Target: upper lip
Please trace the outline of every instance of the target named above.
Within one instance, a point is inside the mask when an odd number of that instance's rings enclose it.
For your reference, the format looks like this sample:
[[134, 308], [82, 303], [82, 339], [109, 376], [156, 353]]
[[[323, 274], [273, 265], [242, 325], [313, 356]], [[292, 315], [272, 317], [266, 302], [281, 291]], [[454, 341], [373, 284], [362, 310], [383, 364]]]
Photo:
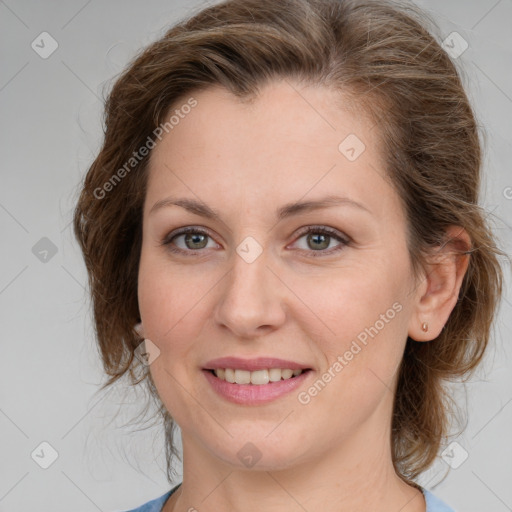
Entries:
[[208, 361], [203, 368], [209, 370], [230, 368], [231, 369], [240, 369], [250, 371], [275, 368], [288, 369], [311, 369], [308, 365], [292, 361], [270, 357], [261, 357], [249, 359], [245, 359], [236, 357], [223, 357]]

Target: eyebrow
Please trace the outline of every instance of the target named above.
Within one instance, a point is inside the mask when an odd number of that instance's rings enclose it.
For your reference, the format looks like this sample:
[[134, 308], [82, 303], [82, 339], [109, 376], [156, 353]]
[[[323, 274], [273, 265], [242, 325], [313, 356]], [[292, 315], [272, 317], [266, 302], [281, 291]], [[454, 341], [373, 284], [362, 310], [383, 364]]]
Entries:
[[[335, 206], [350, 206], [365, 212], [373, 214], [367, 207], [360, 203], [347, 197], [330, 195], [316, 200], [289, 203], [276, 210], [276, 217], [278, 221], [299, 214]], [[163, 208], [173, 206], [179, 206], [194, 214], [214, 220], [221, 221], [221, 215], [217, 210], [213, 209], [204, 203], [188, 198], [177, 198], [170, 197], [157, 201], [152, 207], [149, 213], [150, 215]]]

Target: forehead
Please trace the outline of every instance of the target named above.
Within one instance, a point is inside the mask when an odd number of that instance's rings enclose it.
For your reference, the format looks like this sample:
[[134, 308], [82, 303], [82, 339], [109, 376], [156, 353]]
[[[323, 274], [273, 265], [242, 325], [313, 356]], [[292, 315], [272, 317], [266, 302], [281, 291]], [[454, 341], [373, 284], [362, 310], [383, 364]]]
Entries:
[[188, 108], [186, 115], [174, 116], [175, 123], [164, 144], [160, 144], [161, 149], [170, 144], [176, 152], [185, 141], [187, 145], [194, 144], [216, 145], [218, 152], [231, 144], [231, 151], [241, 139], [253, 138], [254, 148], [263, 149], [257, 144], [265, 142], [271, 147], [296, 141], [302, 145], [309, 142], [313, 145], [337, 148], [341, 136], [351, 133], [366, 141], [368, 149], [377, 146], [376, 131], [361, 107], [354, 102], [353, 95], [344, 95], [327, 87], [313, 86], [302, 86], [285, 79], [267, 83], [257, 95], [247, 99], [238, 98], [223, 87], [215, 86], [193, 93], [176, 101], [170, 110], [170, 114], [179, 112], [193, 97], [197, 105], [192, 109]]
[[[376, 194], [386, 194], [386, 183], [377, 134], [367, 117], [339, 93], [324, 87], [306, 87], [284, 80], [270, 83], [252, 101], [241, 101], [224, 88], [214, 87], [189, 95], [196, 101], [196, 105], [180, 116], [179, 121], [162, 139], [152, 151], [149, 171], [148, 202], [158, 200], [164, 191], [172, 190], [173, 194], [211, 198], [214, 192], [219, 204], [235, 197], [244, 202], [254, 202], [271, 197], [279, 203], [309, 195], [331, 193], [335, 190], [349, 193], [357, 200], [367, 200]], [[174, 103], [171, 114], [188, 101], [188, 97]]]

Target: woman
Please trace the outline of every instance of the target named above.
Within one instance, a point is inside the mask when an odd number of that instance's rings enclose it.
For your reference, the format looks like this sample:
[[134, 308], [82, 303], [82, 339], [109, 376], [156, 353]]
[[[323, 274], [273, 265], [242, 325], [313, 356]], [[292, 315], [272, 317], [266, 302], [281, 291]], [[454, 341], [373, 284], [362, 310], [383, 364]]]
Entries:
[[476, 121], [454, 64], [426, 28], [427, 20], [416, 8], [383, 1], [232, 0], [207, 8], [174, 27], [142, 53], [117, 80], [106, 104], [105, 144], [86, 175], [73, 223], [88, 268], [98, 341], [109, 380], [105, 388], [127, 373], [133, 384], [144, 382], [159, 400], [166, 431], [168, 470], [176, 452], [172, 435], [176, 424], [182, 429], [183, 482], [137, 511], [283, 510], [439, 512], [453, 510], [414, 481], [433, 462], [447, 433], [450, 416], [443, 381], [470, 374], [483, 357], [503, 285], [498, 249], [478, 201], [481, 153]]

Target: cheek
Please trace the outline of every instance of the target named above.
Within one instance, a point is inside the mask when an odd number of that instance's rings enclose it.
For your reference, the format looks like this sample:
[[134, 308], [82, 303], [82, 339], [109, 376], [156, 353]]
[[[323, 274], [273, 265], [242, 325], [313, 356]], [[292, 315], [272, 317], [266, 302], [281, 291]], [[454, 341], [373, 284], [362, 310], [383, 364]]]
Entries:
[[[200, 337], [201, 320], [199, 318], [202, 303], [201, 298], [211, 286], [206, 283], [202, 285], [196, 274], [175, 273], [171, 266], [149, 256], [142, 257], [139, 270], [138, 291], [139, 307], [145, 330], [145, 334], [159, 349], [159, 354], [149, 368], [152, 378], [162, 402], [175, 420], [184, 424], [204, 421], [198, 409], [190, 407], [190, 393], [194, 396], [198, 395], [191, 386], [190, 372], [196, 372], [195, 368], [186, 368], [183, 361], [195, 361], [193, 356], [194, 344], [190, 341]], [[184, 382], [188, 391], [184, 391], [183, 386]]]
[[[342, 372], [355, 379], [366, 378], [372, 371], [387, 381], [391, 378], [401, 358], [404, 344], [406, 307], [403, 290], [407, 289], [406, 275], [398, 270], [385, 269], [386, 264], [367, 266], [362, 263], [358, 265], [353, 265], [345, 269], [340, 269], [336, 276], [323, 283], [318, 281], [315, 286], [308, 284], [305, 295], [312, 306], [313, 315], [309, 315], [312, 323], [306, 328], [311, 334], [314, 343], [323, 340], [321, 349], [326, 359], [325, 363], [329, 368], [341, 355], [347, 363]], [[314, 338], [314, 332], [318, 333], [318, 338]], [[313, 322], [319, 326], [314, 328]]]
[[[406, 337], [404, 332], [406, 309], [397, 279], [376, 281], [378, 275], [367, 272], [332, 281], [328, 298], [319, 308], [331, 330], [323, 329], [324, 335], [313, 338], [313, 345], [322, 352], [325, 367], [321, 368], [316, 378], [327, 384], [313, 384], [312, 388], [326, 389], [318, 393], [315, 389], [309, 388], [304, 390], [308, 396], [302, 396], [303, 401], [311, 397], [311, 409], [305, 408], [304, 413], [310, 416], [313, 411], [328, 411], [333, 424], [337, 426], [343, 425], [347, 431], [364, 421], [384, 400], [388, 400], [402, 358]], [[353, 411], [348, 418], [346, 411]]]
[[139, 268], [138, 291], [139, 307], [145, 330], [146, 337], [154, 341], [163, 352], [172, 347], [173, 353], [181, 352], [182, 347], [191, 345], [190, 340], [197, 338], [205, 316], [204, 309], [208, 293], [215, 284], [216, 277], [207, 271], [201, 272], [196, 269], [188, 271], [182, 268], [179, 272], [173, 266], [159, 258], [142, 254]]
[[312, 312], [318, 320], [323, 322], [334, 337], [349, 335], [349, 330], [358, 327], [362, 329], [370, 323], [374, 323], [394, 302], [400, 299], [402, 286], [400, 282], [401, 277], [398, 272], [385, 271], [382, 267], [374, 268], [359, 261], [359, 264], [345, 267], [327, 274], [322, 278], [313, 278], [308, 277], [301, 282], [296, 281], [296, 293], [310, 306]]

